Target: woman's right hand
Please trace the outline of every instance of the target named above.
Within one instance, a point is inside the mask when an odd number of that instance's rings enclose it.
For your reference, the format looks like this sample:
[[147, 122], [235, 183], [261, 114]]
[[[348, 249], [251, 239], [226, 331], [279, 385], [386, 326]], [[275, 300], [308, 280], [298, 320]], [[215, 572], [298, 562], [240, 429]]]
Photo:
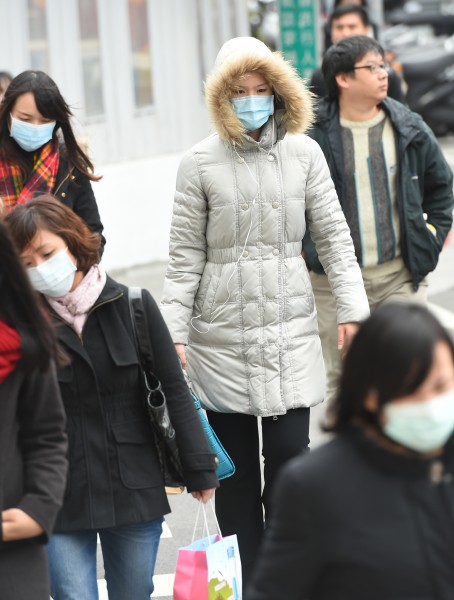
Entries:
[[2, 535], [3, 541], [7, 542], [17, 540], [31, 538], [41, 535], [44, 531], [41, 525], [30, 516], [22, 510], [18, 508], [13, 508], [3, 511], [1, 515], [2, 521]]
[[183, 370], [184, 369], [186, 368], [186, 349], [185, 351], [186, 346], [183, 344], [178, 343], [176, 344], [175, 345], [175, 349], [180, 359]]

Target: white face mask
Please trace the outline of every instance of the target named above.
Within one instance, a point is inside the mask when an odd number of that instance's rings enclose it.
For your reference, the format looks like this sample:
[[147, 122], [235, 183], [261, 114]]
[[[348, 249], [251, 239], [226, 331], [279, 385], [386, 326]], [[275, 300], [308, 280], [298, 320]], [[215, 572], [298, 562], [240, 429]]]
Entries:
[[10, 135], [22, 149], [28, 152], [31, 152], [36, 150], [52, 139], [53, 131], [57, 121], [41, 124], [33, 124], [17, 119], [11, 115], [11, 128]]
[[47, 296], [54, 297], [58, 297], [63, 296], [70, 291], [74, 281], [74, 274], [77, 269], [75, 265], [67, 255], [67, 248], [63, 248], [53, 256], [36, 267], [32, 267], [27, 269], [28, 276], [34, 288], [41, 293]]
[[406, 447], [421, 453], [428, 452], [443, 447], [454, 431], [454, 388], [442, 394], [425, 401], [400, 403], [388, 403], [382, 409], [387, 421], [383, 428], [384, 433], [391, 439]]

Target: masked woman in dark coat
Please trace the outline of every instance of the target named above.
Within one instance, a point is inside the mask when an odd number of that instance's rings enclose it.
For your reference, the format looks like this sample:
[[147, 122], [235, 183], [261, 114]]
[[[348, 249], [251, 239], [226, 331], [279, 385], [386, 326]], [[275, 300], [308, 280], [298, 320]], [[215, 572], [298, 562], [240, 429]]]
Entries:
[[19, 600], [49, 600], [49, 587], [47, 561], [44, 545], [49, 538], [59, 509], [62, 503], [67, 469], [66, 450], [65, 417], [52, 360], [56, 357], [56, 341], [49, 323], [42, 312], [5, 226], [0, 222], [0, 503], [1, 525], [0, 554], [0, 598]]
[[54, 81], [45, 72], [28, 70], [16, 76], [9, 85], [0, 106], [0, 195], [7, 211], [17, 204], [21, 204], [37, 194], [51, 193], [83, 219], [92, 231], [101, 234], [103, 229], [91, 183], [101, 178], [93, 174], [93, 165], [86, 153], [76, 139], [70, 121], [72, 114], [69, 107]]
[[[43, 295], [46, 308], [58, 327], [58, 338], [71, 363], [57, 372], [68, 421], [69, 455], [69, 476], [65, 499], [49, 548], [52, 596], [56, 600], [97, 598], [96, 559], [97, 533], [101, 541], [108, 592], [110, 600], [148, 600], [153, 590], [152, 578], [164, 515], [170, 511], [151, 429], [144, 404], [143, 377], [135, 345], [128, 300], [128, 288], [111, 279], [99, 265], [99, 235], [91, 232], [77, 215], [52, 197], [40, 197], [17, 207], [8, 214], [7, 219], [24, 264], [35, 288]], [[169, 333], [156, 304], [149, 293], [143, 289], [142, 296], [148, 333], [154, 356], [154, 373], [161, 382], [178, 442], [187, 490], [204, 502], [211, 497], [217, 484], [215, 459], [207, 442]]]
[[338, 396], [332, 408], [331, 429], [337, 434], [334, 440], [317, 449], [309, 456], [296, 459], [284, 467], [274, 498], [271, 521], [246, 600], [353, 600], [452, 600], [454, 586], [454, 345], [448, 334], [424, 306], [400, 303], [385, 305], [377, 309], [359, 330], [346, 357]]

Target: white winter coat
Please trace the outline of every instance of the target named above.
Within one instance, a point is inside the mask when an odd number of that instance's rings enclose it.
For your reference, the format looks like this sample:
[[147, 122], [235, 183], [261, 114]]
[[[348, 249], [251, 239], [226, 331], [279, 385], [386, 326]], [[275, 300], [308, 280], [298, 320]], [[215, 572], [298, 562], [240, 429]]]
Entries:
[[[348, 227], [338, 201], [325, 159], [317, 143], [301, 133], [312, 121], [311, 97], [296, 73], [278, 54], [273, 54], [259, 41], [244, 49], [240, 38], [226, 44], [206, 85], [206, 98], [216, 132], [192, 148], [183, 158], [178, 172], [170, 240], [170, 257], [162, 300], [162, 310], [175, 343], [187, 344], [188, 373], [205, 408], [222, 412], [234, 412], [265, 416], [285, 414], [288, 409], [313, 406], [323, 400], [325, 389], [324, 368], [311, 283], [301, 252], [307, 224], [337, 301], [339, 323], [363, 320], [370, 312]], [[251, 71], [261, 71], [272, 86], [275, 97], [275, 113], [263, 127], [259, 143], [248, 137], [229, 103], [230, 90], [241, 75]]]

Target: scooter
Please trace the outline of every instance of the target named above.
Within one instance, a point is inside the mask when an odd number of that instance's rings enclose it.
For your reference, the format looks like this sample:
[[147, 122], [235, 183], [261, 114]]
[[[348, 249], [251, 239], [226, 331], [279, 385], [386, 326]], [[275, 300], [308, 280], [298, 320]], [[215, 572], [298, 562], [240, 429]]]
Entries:
[[407, 102], [409, 107], [420, 114], [433, 130], [436, 135], [440, 136], [454, 130], [454, 37], [440, 36], [435, 36], [431, 26], [423, 25], [412, 27], [404, 24], [400, 24], [390, 28], [382, 33], [381, 40], [383, 46], [394, 54], [407, 87]]
[[410, 52], [400, 53], [399, 60], [402, 65], [404, 79], [408, 87], [407, 94], [407, 103], [410, 108], [421, 115], [437, 136], [445, 135], [450, 131], [454, 131], [454, 36], [444, 41], [441, 45], [437, 44], [415, 48]]

